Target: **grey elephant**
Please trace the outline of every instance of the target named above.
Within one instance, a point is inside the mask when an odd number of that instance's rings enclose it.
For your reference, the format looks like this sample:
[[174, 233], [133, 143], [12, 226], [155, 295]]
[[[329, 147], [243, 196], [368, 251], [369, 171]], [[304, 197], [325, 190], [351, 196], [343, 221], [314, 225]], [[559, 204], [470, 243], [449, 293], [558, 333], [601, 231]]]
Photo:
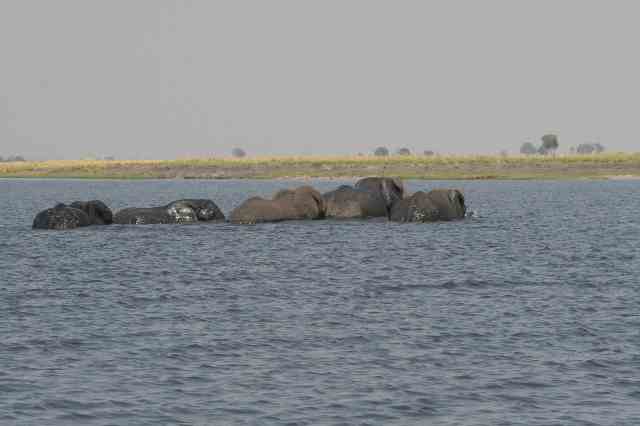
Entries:
[[68, 205], [61, 203], [52, 208], [39, 212], [34, 219], [32, 227], [35, 229], [72, 229], [85, 226], [94, 225], [107, 225], [112, 223], [112, 212], [106, 204], [99, 200], [93, 200], [91, 201], [76, 201]]
[[169, 210], [177, 209], [177, 210], [185, 208], [193, 210], [198, 221], [225, 221], [225, 216], [217, 205], [212, 200], [206, 199], [181, 199], [183, 200], [178, 200], [171, 203], [167, 206]]
[[325, 215], [325, 205], [321, 194], [313, 188], [309, 186], [302, 186], [292, 190], [281, 190], [274, 195], [273, 199], [269, 200], [259, 197], [254, 197], [247, 200], [230, 213], [230, 221], [234, 223], [251, 224], [266, 222], [275, 222], [287, 220], [322, 219]]
[[401, 180], [392, 178], [378, 177], [370, 177], [359, 180], [354, 187], [344, 185], [323, 195], [326, 206], [326, 216], [332, 218], [357, 218], [380, 217], [388, 217], [392, 206], [404, 197], [404, 186]]
[[437, 189], [429, 192], [418, 191], [411, 196], [404, 199], [394, 204], [391, 211], [390, 220], [398, 222], [423, 222], [446, 221], [459, 219], [463, 219], [466, 214], [466, 208], [464, 196], [460, 190], [454, 189]]
[[91, 225], [108, 225], [113, 223], [113, 214], [110, 208], [103, 202], [98, 200], [85, 201], [87, 202], [75, 201], [68, 206], [74, 208], [84, 211], [88, 215]]
[[90, 220], [88, 215], [83, 211], [79, 209], [67, 206], [63, 204], [59, 204], [52, 208], [44, 210], [38, 213], [34, 219], [32, 226], [33, 229], [49, 229], [62, 230], [78, 228], [90, 225]]
[[113, 220], [115, 224], [164, 224], [193, 223], [203, 221], [220, 221], [225, 220], [225, 216], [213, 201], [206, 199], [184, 199], [171, 202], [165, 206], [148, 208], [126, 208], [117, 212]]

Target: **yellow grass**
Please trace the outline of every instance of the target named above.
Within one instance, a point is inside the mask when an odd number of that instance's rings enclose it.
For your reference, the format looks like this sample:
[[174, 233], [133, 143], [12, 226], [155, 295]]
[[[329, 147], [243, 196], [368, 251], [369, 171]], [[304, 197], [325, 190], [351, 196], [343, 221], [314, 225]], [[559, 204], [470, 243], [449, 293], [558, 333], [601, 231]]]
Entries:
[[308, 156], [225, 158], [202, 158], [167, 160], [59, 160], [53, 161], [0, 163], [0, 177], [70, 177], [93, 178], [171, 178], [180, 177], [227, 178], [327, 177], [354, 176], [384, 174], [420, 178], [558, 178], [601, 177], [613, 174], [640, 175], [640, 153], [605, 153], [596, 155], [518, 156], [462, 155], [422, 156], [394, 156], [386, 157], [364, 156]]

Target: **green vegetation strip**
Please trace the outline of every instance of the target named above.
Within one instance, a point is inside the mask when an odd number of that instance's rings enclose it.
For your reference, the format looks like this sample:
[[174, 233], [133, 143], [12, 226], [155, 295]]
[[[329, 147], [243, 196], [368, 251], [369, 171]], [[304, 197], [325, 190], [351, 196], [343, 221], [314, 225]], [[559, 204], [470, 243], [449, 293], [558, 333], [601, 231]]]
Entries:
[[566, 179], [623, 177], [640, 177], [640, 154], [608, 153], [595, 155], [519, 156], [401, 156], [379, 157], [372, 156], [354, 157], [281, 157], [231, 158], [206, 158], [171, 160], [111, 161], [83, 160], [0, 163], [0, 177], [127, 179], [166, 178], [238, 179], [309, 178], [354, 177], [380, 175], [419, 179]]

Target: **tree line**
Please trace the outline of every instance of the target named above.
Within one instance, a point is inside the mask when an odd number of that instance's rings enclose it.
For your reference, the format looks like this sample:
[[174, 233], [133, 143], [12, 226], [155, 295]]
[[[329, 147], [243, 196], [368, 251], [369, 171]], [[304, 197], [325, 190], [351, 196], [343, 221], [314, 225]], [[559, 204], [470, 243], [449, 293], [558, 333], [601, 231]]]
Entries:
[[[540, 139], [541, 142], [538, 146], [531, 142], [524, 142], [520, 148], [520, 153], [524, 155], [555, 155], [560, 146], [558, 136], [554, 134], [550, 133], [543, 135]], [[598, 154], [605, 151], [605, 147], [599, 143], [586, 143], [570, 148], [570, 154]], [[373, 155], [377, 157], [384, 157], [392, 155], [390, 149], [384, 146], [379, 146], [373, 150]], [[394, 154], [398, 156], [410, 156], [415, 154], [407, 147], [403, 147], [396, 150]], [[243, 158], [248, 154], [241, 148], [236, 147], [232, 149], [231, 153], [234, 158]], [[424, 150], [421, 155], [428, 156], [433, 156], [437, 154], [432, 150]], [[501, 151], [502, 157], [507, 155], [507, 151]], [[365, 154], [359, 153], [358, 156], [362, 156]]]
[[[376, 156], [387, 156], [391, 155], [390, 150], [386, 147], [381, 146], [375, 149], [373, 153]], [[242, 158], [247, 155], [245, 151], [241, 148], [232, 148], [231, 154], [233, 158]], [[408, 148], [404, 147], [397, 150], [394, 154], [401, 156], [408, 156], [412, 155], [412, 151]], [[431, 156], [435, 155], [435, 152], [431, 150], [424, 150], [423, 155], [427, 156]], [[357, 155], [361, 156], [364, 155], [360, 153]]]
[[571, 147], [570, 150], [572, 153], [583, 154], [597, 154], [601, 153], [605, 151], [605, 147], [597, 142], [592, 144], [581, 144], [576, 147]]
[[553, 134], [547, 134], [541, 137], [542, 143], [537, 147], [531, 142], [526, 142], [522, 145], [520, 149], [520, 153], [526, 155], [540, 154], [542, 155], [555, 154], [555, 153], [559, 146], [558, 137]]
[[[391, 155], [389, 149], [382, 146], [377, 148], [373, 152], [375, 156], [387, 156]], [[413, 155], [412, 151], [409, 148], [403, 147], [396, 150], [395, 154], [399, 156], [408, 156]], [[435, 155], [435, 151], [430, 150], [423, 151], [423, 155], [427, 156], [431, 156]]]
[[14, 156], [9, 156], [5, 158], [2, 156], [0, 156], [0, 162], [22, 162], [26, 161], [24, 157], [20, 155], [12, 155]]
[[[523, 143], [520, 149], [520, 153], [524, 155], [533, 155], [537, 154], [544, 155], [555, 154], [559, 146], [559, 143], [557, 135], [551, 134], [546, 134], [541, 139], [541, 143], [538, 147], [531, 142], [527, 142]], [[605, 147], [599, 143], [585, 143], [579, 145], [576, 147], [570, 147], [570, 154], [598, 154], [605, 151]]]

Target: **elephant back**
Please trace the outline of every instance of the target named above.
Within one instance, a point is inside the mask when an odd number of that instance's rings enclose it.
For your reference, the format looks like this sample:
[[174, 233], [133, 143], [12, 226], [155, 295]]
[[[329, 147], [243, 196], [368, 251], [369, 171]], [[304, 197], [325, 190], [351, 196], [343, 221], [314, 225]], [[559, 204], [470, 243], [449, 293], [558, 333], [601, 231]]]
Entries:
[[117, 224], [167, 224], [174, 223], [174, 218], [170, 215], [165, 207], [157, 207], [155, 208], [126, 208], [119, 211], [115, 214], [113, 221]]
[[230, 217], [230, 221], [234, 223], [244, 223], [248, 224], [264, 222], [274, 222], [288, 220], [313, 219], [318, 219], [323, 217], [325, 212], [324, 201], [321, 194], [310, 186], [303, 186], [292, 190], [288, 189], [278, 191], [270, 201], [259, 197], [254, 197], [247, 200], [231, 212]]
[[245, 224], [252, 224], [264, 222], [275, 222], [288, 219], [287, 216], [292, 214], [292, 208], [287, 211], [283, 208], [283, 204], [273, 200], [267, 200], [260, 197], [252, 197], [241, 204], [231, 212], [229, 219], [232, 223]]
[[325, 216], [331, 218], [358, 218], [363, 217], [360, 199], [361, 192], [348, 185], [343, 185], [334, 190], [323, 194], [323, 200], [325, 207]]

